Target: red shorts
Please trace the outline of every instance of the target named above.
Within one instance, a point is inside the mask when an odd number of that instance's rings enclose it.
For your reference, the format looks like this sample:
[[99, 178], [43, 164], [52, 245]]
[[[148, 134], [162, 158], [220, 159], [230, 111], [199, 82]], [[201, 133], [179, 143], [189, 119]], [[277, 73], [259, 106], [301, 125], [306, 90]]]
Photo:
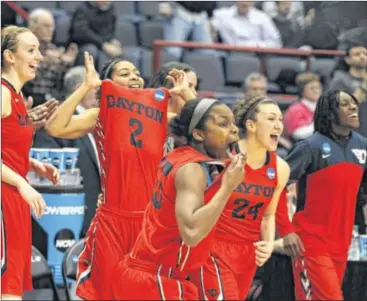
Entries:
[[227, 241], [215, 239], [214, 243], [211, 251], [212, 255], [200, 270], [200, 274], [191, 279], [198, 286], [201, 300], [245, 300], [250, 288], [257, 269], [255, 258], [255, 249], [252, 243], [231, 243]]
[[132, 255], [128, 255], [120, 262], [115, 274], [117, 280], [114, 285], [113, 290], [115, 300], [199, 300], [198, 290], [195, 284], [186, 279], [188, 275], [184, 275], [179, 273], [172, 268], [164, 267], [161, 265], [135, 259], [130, 256]]
[[32, 238], [31, 229], [31, 218], [30, 207], [20, 195], [17, 190], [2, 183], [2, 200], [1, 223], [1, 284], [2, 294], [18, 296], [23, 296], [23, 292], [27, 290], [32, 290], [31, 259]]
[[321, 256], [306, 256], [300, 259], [293, 259], [292, 261], [294, 282], [295, 284], [295, 292], [296, 300], [343, 300], [342, 285], [346, 263], [347, 262], [335, 262], [328, 256], [323, 255]]
[[132, 248], [141, 229], [143, 216], [143, 212], [137, 214], [129, 213], [118, 213], [109, 209], [102, 205], [102, 206], [97, 212], [91, 223], [86, 236], [86, 243], [84, 248], [78, 259], [77, 284], [77, 289], [76, 294], [81, 298], [85, 300], [112, 300], [112, 282], [116, 279], [113, 272], [118, 264], [123, 258], [125, 254], [129, 253]]
[[327, 247], [323, 241], [317, 238], [301, 232], [299, 233], [305, 249], [304, 257], [292, 260], [293, 274], [295, 286], [295, 292], [296, 300], [343, 300], [342, 286], [347, 260], [347, 253], [337, 258], [328, 254]]

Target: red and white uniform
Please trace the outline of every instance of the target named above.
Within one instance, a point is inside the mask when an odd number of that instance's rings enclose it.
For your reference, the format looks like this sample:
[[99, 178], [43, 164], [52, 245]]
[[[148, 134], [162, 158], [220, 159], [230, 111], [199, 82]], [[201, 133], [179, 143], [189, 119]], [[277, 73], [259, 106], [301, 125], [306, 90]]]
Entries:
[[[28, 204], [21, 196], [16, 188], [1, 181], [2, 206], [1, 209], [1, 284], [2, 294], [6, 294], [18, 296], [22, 296], [24, 291], [32, 289], [31, 268], [31, 248], [32, 244], [31, 231], [31, 217], [30, 208]], [[25, 179], [29, 169], [29, 154], [32, 143], [34, 130], [30, 119], [27, 114], [26, 108], [21, 93], [17, 93], [13, 86], [6, 80], [2, 79], [2, 89], [9, 89], [11, 93], [11, 114], [2, 119], [1, 134], [1, 150], [2, 162], [8, 167]]]
[[254, 170], [247, 164], [245, 166], [245, 179], [236, 189], [232, 194], [216, 226], [214, 243], [211, 252], [211, 256], [204, 266], [200, 270], [200, 274], [195, 276], [194, 281], [200, 289], [200, 297], [204, 300], [245, 300], [254, 277], [257, 268], [255, 260], [255, 248], [253, 244], [260, 239], [261, 222], [266, 208], [271, 200], [277, 184], [277, 154], [271, 151], [268, 155], [266, 164], [261, 168]]
[[100, 109], [97, 125], [94, 131], [101, 167], [101, 180], [104, 203], [98, 211], [92, 221], [86, 237], [86, 245], [79, 258], [77, 279], [78, 283], [77, 295], [83, 299], [90, 300], [109, 300], [113, 299], [111, 285], [116, 276], [112, 271], [118, 263], [131, 249], [141, 228], [144, 211], [151, 197], [159, 163], [163, 155], [164, 145], [167, 133], [167, 118], [168, 90], [164, 88], [158, 89], [144, 89], [140, 90], [124, 88], [107, 79], [102, 84], [101, 90]]
[[[114, 287], [114, 296], [116, 300], [199, 300], [197, 287], [189, 280], [191, 274], [200, 268], [209, 256], [214, 233], [213, 231], [195, 247], [186, 246], [181, 238], [175, 214], [175, 202], [176, 198], [175, 177], [177, 170], [186, 164], [195, 162], [201, 163], [213, 160], [189, 147], [180, 147], [170, 152], [161, 162], [153, 195], [144, 215], [143, 227], [131, 252], [120, 264], [117, 270], [118, 277]], [[209, 202], [220, 187], [220, 182], [219, 178], [208, 187], [205, 193], [205, 201]]]

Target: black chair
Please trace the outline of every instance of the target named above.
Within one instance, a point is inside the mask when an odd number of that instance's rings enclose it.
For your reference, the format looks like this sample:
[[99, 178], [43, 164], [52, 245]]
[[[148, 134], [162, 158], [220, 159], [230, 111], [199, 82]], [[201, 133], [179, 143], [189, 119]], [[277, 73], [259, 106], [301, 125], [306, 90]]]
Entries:
[[25, 292], [23, 300], [60, 300], [56, 286], [53, 277], [52, 272], [45, 258], [42, 254], [36, 247], [32, 246], [32, 253], [31, 257], [32, 263], [31, 267], [32, 269], [32, 277], [33, 283], [37, 282], [41, 280], [48, 280], [50, 284], [51, 289], [47, 288], [35, 289], [34, 290]]
[[62, 265], [62, 276], [64, 284], [66, 297], [67, 300], [71, 300], [71, 290], [68, 283], [68, 279], [76, 280], [77, 272], [77, 264], [78, 258], [84, 247], [85, 243], [85, 239], [81, 239], [72, 246], [64, 253]]

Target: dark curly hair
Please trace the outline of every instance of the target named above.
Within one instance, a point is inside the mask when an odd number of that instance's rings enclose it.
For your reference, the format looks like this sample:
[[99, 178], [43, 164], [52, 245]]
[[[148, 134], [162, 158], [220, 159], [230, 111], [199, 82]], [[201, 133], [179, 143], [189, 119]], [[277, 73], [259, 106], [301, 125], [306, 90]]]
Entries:
[[339, 90], [332, 90], [326, 92], [322, 94], [317, 103], [316, 108], [314, 115], [314, 131], [322, 134], [328, 136], [332, 133], [332, 123], [339, 124], [339, 120], [338, 113], [340, 101], [340, 93], [343, 92], [349, 95], [354, 100], [357, 105], [359, 105], [357, 98], [353, 95], [347, 92]]
[[256, 116], [259, 111], [259, 104], [273, 104], [278, 105], [276, 101], [266, 96], [260, 96], [255, 98], [239, 100], [234, 107], [233, 110], [235, 117], [237, 127], [240, 129], [240, 133], [242, 137], [246, 136], [247, 129], [246, 128], [246, 120], [256, 120]]
[[166, 80], [168, 74], [171, 70], [176, 69], [181, 70], [185, 72], [191, 72], [189, 71], [195, 72], [194, 68], [187, 64], [175, 61], [171, 61], [173, 62], [168, 62], [160, 66], [159, 70], [153, 74], [153, 75], [147, 87], [150, 88], [159, 88], [161, 87], [172, 88], [172, 84]]

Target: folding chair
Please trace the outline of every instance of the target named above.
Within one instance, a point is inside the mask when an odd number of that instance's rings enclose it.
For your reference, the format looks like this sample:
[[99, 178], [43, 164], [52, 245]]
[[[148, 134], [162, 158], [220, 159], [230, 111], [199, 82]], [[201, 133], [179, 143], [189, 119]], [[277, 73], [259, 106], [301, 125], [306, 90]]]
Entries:
[[62, 265], [62, 276], [64, 284], [66, 297], [67, 300], [72, 300], [71, 296], [75, 297], [75, 292], [73, 292], [68, 283], [68, 279], [72, 279], [72, 280], [76, 281], [77, 271], [77, 264], [78, 258], [84, 247], [85, 241], [85, 239], [81, 239], [72, 246], [68, 248], [64, 255]]
[[56, 286], [53, 277], [52, 272], [45, 258], [42, 254], [36, 247], [32, 246], [32, 253], [31, 257], [32, 263], [32, 278], [33, 282], [39, 281], [45, 279], [49, 280], [51, 289], [46, 288], [38, 289], [33, 289], [35, 290], [25, 292], [23, 300], [60, 300]]

